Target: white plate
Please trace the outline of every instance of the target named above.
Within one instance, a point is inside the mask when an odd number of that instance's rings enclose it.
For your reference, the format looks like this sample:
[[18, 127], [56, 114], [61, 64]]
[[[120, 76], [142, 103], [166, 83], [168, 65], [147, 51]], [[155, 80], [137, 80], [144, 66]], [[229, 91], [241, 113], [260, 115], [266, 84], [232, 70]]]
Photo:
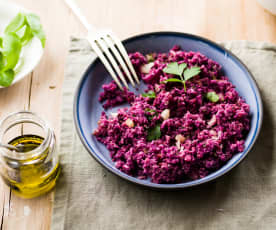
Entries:
[[276, 1], [274, 0], [257, 0], [262, 6], [273, 14], [276, 15]]
[[[44, 50], [39, 39], [35, 36], [27, 45], [22, 48], [21, 55], [20, 59], [15, 69], [16, 74], [12, 84], [14, 84], [32, 72], [32, 70], [36, 67], [40, 60], [43, 54]], [[20, 6], [10, 2], [7, 0], [0, 0], [0, 36], [2, 36], [5, 28], [14, 17], [20, 12], [30, 12], [24, 8]], [[4, 88], [2, 87], [0, 86], [0, 88]]]

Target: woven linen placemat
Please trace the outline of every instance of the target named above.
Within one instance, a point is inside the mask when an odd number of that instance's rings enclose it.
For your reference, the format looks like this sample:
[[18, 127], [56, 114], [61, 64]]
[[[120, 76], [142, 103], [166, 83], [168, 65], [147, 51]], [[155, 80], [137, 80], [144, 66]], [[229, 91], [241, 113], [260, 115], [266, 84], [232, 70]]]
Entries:
[[85, 230], [89, 229], [102, 230], [125, 230], [136, 229], [165, 230], [170, 229], [179, 230], [234, 229], [267, 230], [276, 229], [276, 160], [275, 156], [276, 94], [276, 46], [270, 44], [242, 41], [227, 42], [222, 44], [237, 55], [248, 67], [252, 72], [260, 88], [264, 105], [264, 119], [262, 131], [253, 149], [242, 163], [224, 177], [209, 184], [182, 191], [170, 192], [153, 191], [127, 182], [110, 173], [98, 164], [87, 152], [82, 145], [76, 133], [73, 121], [72, 108], [74, 92], [80, 77], [95, 56], [87, 42], [81, 39], [72, 38], [66, 67], [63, 96], [62, 124], [60, 149], [63, 172], [57, 186], [53, 210], [51, 230]]

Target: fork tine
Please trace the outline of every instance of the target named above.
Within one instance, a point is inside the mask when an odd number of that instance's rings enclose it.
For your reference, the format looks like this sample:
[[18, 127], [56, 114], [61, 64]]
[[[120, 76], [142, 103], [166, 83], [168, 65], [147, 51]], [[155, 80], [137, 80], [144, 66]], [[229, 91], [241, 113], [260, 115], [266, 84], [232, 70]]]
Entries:
[[111, 32], [109, 32], [109, 36], [113, 41], [124, 58], [124, 59], [126, 62], [137, 83], [139, 84], [139, 80], [133, 66], [125, 49], [120, 40]]
[[128, 88], [128, 85], [117, 63], [114, 58], [111, 54], [106, 44], [102, 38], [103, 37], [98, 37], [100, 38], [95, 41], [99, 44], [99, 45], [107, 57], [108, 61], [111, 62], [111, 63], [117, 74], [126, 87]]
[[104, 40], [107, 44], [110, 49], [111, 47], [112, 52], [119, 62], [121, 66], [126, 74], [133, 87], [135, 87], [135, 84], [131, 75], [128, 68], [127, 67], [124, 60], [122, 58], [119, 52], [115, 47], [114, 44], [110, 38], [110, 37], [106, 34], [103, 35]]
[[90, 38], [89, 36], [88, 39], [93, 49], [96, 53], [108, 71], [114, 80], [121, 90], [123, 90], [123, 88], [116, 75], [111, 66], [108, 62], [106, 58], [103, 54], [99, 47], [98, 46], [95, 42], [95, 40]]

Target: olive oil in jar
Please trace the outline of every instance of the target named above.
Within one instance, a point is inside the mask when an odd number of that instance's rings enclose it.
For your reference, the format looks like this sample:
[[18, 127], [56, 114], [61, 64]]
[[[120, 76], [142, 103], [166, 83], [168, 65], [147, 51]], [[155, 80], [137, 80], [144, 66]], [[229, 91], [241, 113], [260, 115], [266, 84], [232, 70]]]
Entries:
[[18, 136], [13, 137], [11, 141], [5, 142], [11, 145], [17, 147], [17, 151], [3, 148], [0, 148], [0, 152], [1, 168], [0, 173], [5, 183], [11, 187], [12, 192], [21, 197], [26, 198], [31, 198], [39, 196], [51, 190], [56, 185], [56, 181], [60, 173], [60, 166], [56, 146], [56, 141], [54, 133], [47, 125], [44, 121], [31, 112], [23, 111], [13, 114], [12, 114], [2, 121], [0, 125], [0, 142], [3, 143], [8, 138], [4, 138], [7, 131], [13, 126], [26, 123], [32, 123], [42, 129], [44, 135], [31, 134]]
[[[45, 162], [49, 154], [47, 147], [43, 153], [28, 159], [20, 161], [20, 164], [16, 165], [16, 164], [10, 166], [17, 170], [17, 173], [8, 177], [4, 177], [5, 182], [9, 185], [14, 193], [19, 196], [26, 198], [30, 198], [41, 195], [51, 190], [55, 185], [60, 172], [60, 168], [59, 164], [53, 165], [53, 161]], [[40, 146], [43, 142], [44, 138], [34, 135], [25, 135], [14, 138], [9, 144], [16, 147], [19, 146], [23, 153], [26, 153], [34, 150]]]

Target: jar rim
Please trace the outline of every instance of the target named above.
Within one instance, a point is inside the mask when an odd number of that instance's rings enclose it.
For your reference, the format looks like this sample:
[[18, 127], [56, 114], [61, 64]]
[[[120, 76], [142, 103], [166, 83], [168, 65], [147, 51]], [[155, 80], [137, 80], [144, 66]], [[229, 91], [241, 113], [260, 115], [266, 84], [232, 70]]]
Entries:
[[[14, 126], [18, 124], [25, 123], [32, 123], [41, 127], [45, 133], [45, 137], [42, 143], [36, 148], [32, 150], [27, 152], [5, 151], [0, 151], [2, 155], [3, 155], [12, 159], [19, 160], [25, 160], [38, 156], [43, 153], [50, 143], [51, 137], [53, 135], [53, 131], [51, 129], [43, 119], [35, 113], [30, 111], [22, 110], [23, 111], [14, 112], [9, 114], [0, 121], [0, 141], [1, 143], [3, 137], [8, 130]], [[3, 127], [6, 121], [11, 123], [3, 130]], [[13, 117], [16, 120], [12, 121]], [[24, 116], [21, 119], [20, 116]], [[37, 120], [31, 120], [33, 119], [31, 118], [35, 119]], [[18, 116], [18, 118], [15, 117]], [[26, 117], [29, 116], [31, 117]]]

